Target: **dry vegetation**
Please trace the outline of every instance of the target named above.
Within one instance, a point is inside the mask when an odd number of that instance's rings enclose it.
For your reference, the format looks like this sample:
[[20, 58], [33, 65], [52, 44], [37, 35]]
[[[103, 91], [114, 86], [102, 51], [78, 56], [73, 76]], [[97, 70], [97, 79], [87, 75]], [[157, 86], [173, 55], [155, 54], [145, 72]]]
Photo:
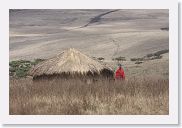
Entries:
[[86, 83], [80, 80], [76, 79], [65, 80], [61, 79], [45, 80], [41, 80], [34, 82], [30, 79], [26, 78], [16, 79], [10, 79], [10, 114], [27, 115], [35, 115], [39, 114], [52, 115], [77, 115], [100, 114], [104, 115], [113, 114], [123, 115], [140, 114], [168, 114], [169, 112], [168, 108], [169, 108], [168, 104], [169, 96], [168, 79], [155, 79], [146, 77], [141, 79], [132, 78], [132, 80], [118, 81], [102, 79], [90, 84], [86, 84]]

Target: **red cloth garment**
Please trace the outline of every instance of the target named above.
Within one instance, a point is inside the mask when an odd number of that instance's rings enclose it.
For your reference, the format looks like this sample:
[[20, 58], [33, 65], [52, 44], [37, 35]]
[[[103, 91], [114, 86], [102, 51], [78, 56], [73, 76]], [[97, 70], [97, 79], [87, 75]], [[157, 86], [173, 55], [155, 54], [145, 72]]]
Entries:
[[124, 71], [122, 67], [119, 67], [115, 73], [115, 79], [125, 79], [125, 75]]

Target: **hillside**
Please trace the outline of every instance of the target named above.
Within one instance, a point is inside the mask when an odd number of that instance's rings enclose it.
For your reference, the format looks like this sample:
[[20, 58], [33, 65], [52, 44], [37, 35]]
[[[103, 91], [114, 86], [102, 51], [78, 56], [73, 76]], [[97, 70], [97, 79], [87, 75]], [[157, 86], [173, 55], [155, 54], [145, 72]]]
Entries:
[[23, 59], [31, 60], [37, 58], [43, 58], [45, 59], [53, 56], [68, 48], [73, 47], [79, 50], [88, 55], [98, 57], [103, 57], [110, 60], [114, 57], [123, 56], [127, 58], [138, 57], [146, 55], [146, 54], [165, 49], [168, 49], [169, 45], [169, 32], [164, 29], [161, 30], [161, 28], [168, 28], [168, 10], [135, 10], [130, 10], [10, 10], [10, 61], [14, 60]]

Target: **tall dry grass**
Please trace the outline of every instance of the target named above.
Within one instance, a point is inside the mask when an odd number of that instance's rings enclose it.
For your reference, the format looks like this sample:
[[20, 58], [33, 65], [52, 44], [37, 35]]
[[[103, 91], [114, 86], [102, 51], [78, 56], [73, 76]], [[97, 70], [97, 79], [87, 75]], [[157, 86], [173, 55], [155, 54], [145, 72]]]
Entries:
[[81, 115], [96, 114], [107, 115], [114, 114], [118, 115], [145, 114], [169, 114], [169, 90], [168, 85], [169, 81], [165, 79], [160, 79], [144, 78], [140, 79], [134, 78], [130, 80], [120, 81], [116, 81], [104, 79], [95, 82], [90, 84], [87, 84], [83, 81], [77, 79], [63, 80], [58, 79], [50, 80], [40, 80], [36, 82], [26, 78], [27, 79], [10, 79], [10, 106], [9, 111], [12, 115], [16, 114], [21, 115], [59, 115]]

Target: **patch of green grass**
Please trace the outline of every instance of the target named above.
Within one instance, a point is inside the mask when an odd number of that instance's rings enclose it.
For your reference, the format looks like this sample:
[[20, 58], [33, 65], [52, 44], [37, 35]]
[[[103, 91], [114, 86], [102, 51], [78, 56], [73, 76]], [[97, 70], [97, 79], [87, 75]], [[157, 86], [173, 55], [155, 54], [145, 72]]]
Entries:
[[35, 59], [34, 61], [20, 60], [15, 61], [11, 61], [9, 64], [9, 74], [10, 76], [19, 77], [25, 77], [27, 76], [27, 72], [29, 71], [31, 67], [45, 60], [41, 59]]

